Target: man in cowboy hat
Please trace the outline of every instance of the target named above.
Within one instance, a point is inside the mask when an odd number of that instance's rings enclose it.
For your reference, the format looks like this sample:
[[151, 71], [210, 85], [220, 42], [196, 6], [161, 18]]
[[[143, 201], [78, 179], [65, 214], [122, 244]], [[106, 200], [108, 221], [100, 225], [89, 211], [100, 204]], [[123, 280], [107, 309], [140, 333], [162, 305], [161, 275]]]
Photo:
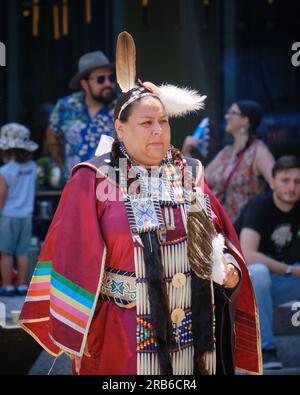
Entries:
[[116, 93], [116, 82], [114, 66], [100, 50], [83, 55], [79, 60], [77, 73], [70, 82], [69, 87], [77, 92], [59, 100], [58, 101], [50, 117], [47, 132], [47, 140], [50, 153], [53, 159], [65, 173], [68, 177], [73, 166], [78, 163], [89, 159], [94, 155], [99, 139], [101, 135], [113, 135], [113, 115]]

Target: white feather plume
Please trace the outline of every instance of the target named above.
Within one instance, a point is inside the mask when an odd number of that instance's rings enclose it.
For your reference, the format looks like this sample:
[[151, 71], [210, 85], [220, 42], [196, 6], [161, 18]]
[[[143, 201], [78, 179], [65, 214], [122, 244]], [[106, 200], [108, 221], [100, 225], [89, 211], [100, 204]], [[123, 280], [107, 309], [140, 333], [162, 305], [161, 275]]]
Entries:
[[225, 244], [224, 243], [224, 237], [220, 234], [219, 234], [213, 239], [212, 244], [213, 248], [212, 259], [213, 262], [212, 269], [211, 279], [215, 282], [221, 285], [223, 285], [225, 279], [226, 269], [226, 261], [223, 253]]
[[182, 116], [188, 113], [194, 112], [200, 109], [204, 108], [204, 102], [207, 96], [201, 96], [197, 91], [186, 88], [182, 88], [172, 85], [168, 84], [164, 84], [159, 87], [159, 96], [163, 103], [169, 116], [174, 117]]

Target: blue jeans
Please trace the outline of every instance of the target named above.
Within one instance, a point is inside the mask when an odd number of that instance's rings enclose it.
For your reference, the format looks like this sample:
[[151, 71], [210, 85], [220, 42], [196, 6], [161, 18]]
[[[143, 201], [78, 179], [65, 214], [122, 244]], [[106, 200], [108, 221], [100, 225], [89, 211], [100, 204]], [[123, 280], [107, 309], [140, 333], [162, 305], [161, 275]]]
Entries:
[[256, 297], [259, 311], [260, 324], [262, 347], [262, 349], [272, 349], [276, 348], [276, 341], [273, 332], [273, 305], [274, 307], [287, 302], [300, 299], [300, 278], [290, 277], [270, 272], [267, 266], [261, 263], [247, 265], [250, 274]]

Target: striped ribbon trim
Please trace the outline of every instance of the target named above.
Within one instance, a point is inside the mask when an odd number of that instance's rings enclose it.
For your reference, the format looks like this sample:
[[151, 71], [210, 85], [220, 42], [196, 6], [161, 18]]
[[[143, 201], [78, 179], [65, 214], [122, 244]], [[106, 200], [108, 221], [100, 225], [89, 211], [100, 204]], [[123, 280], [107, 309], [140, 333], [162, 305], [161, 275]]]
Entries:
[[84, 334], [93, 306], [95, 296], [92, 294], [52, 269], [52, 261], [47, 261], [45, 262], [38, 262], [34, 271], [33, 276], [28, 291], [25, 302], [32, 302], [46, 300], [50, 300], [50, 313], [59, 321], [81, 333]]
[[52, 268], [52, 261], [45, 261], [43, 262], [38, 262], [35, 268], [27, 294], [25, 302], [32, 302], [44, 300], [50, 300], [50, 284]]

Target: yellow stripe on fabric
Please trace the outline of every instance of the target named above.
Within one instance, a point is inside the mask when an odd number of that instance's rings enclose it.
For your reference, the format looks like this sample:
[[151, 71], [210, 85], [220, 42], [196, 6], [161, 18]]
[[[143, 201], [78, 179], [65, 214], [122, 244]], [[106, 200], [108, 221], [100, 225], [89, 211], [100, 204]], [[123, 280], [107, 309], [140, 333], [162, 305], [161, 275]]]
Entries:
[[31, 280], [31, 283], [35, 283], [48, 282], [50, 283], [50, 277], [51, 277], [50, 275], [42, 276], [34, 276], [34, 274]]
[[95, 296], [94, 303], [92, 309], [90, 313], [89, 319], [87, 324], [80, 351], [80, 355], [83, 355], [86, 344], [90, 326], [92, 321], [95, 309], [98, 302], [100, 292], [102, 284], [104, 269], [105, 271], [105, 265], [107, 253], [107, 249], [105, 243], [102, 257], [100, 275], [96, 293]]
[[90, 314], [91, 310], [85, 306], [69, 297], [58, 290], [52, 285], [51, 284], [50, 290], [50, 294], [52, 294], [59, 298], [61, 300], [74, 307], [80, 311], [87, 314], [88, 315]]

